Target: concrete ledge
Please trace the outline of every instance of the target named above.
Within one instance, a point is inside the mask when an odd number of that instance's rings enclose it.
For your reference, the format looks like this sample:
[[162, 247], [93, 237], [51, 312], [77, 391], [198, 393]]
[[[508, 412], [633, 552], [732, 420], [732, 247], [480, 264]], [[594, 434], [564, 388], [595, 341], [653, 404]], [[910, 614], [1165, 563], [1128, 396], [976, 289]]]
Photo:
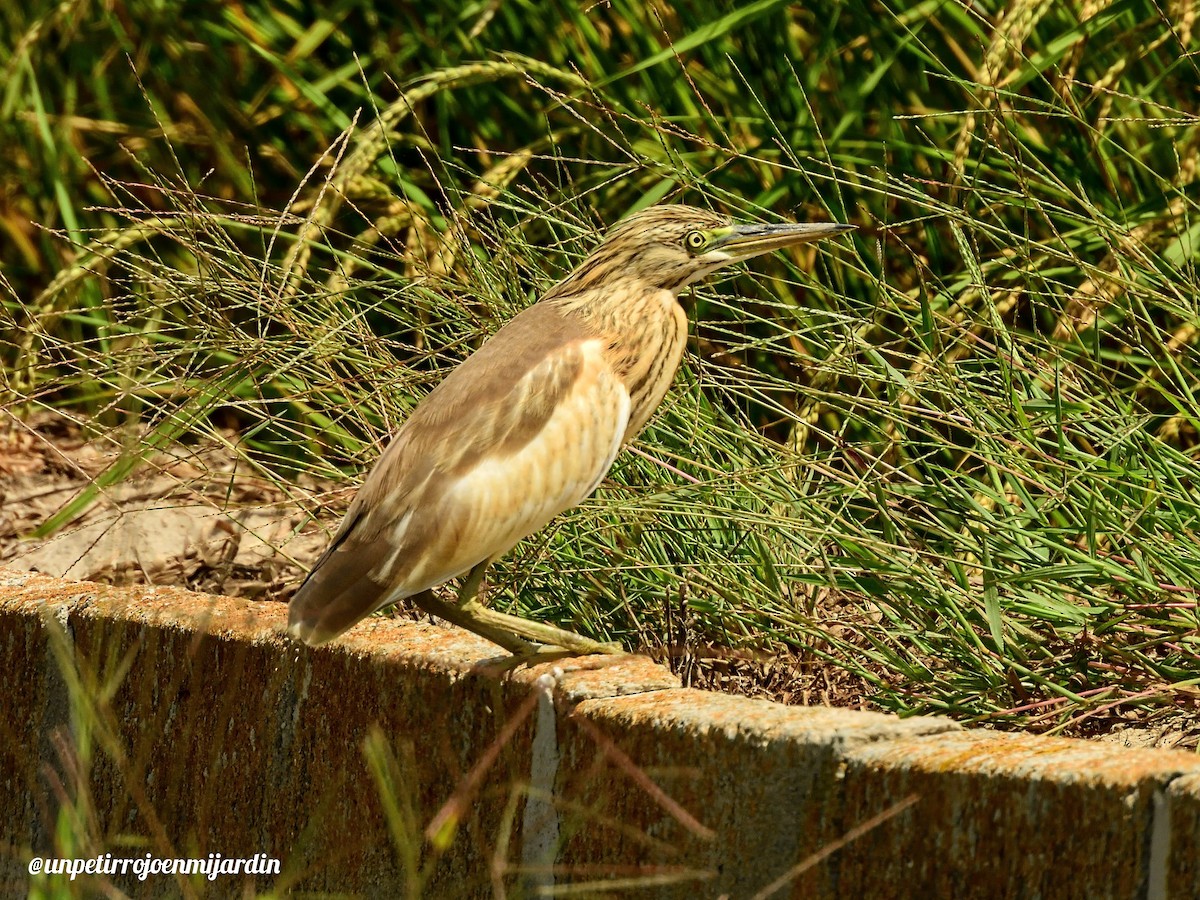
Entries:
[[[0, 569], [0, 846], [0, 887], [27, 893], [30, 856], [250, 856], [258, 852], [284, 860], [279, 876], [192, 882], [167, 876], [112, 881], [139, 896], [293, 890], [384, 896], [460, 897], [545, 894], [554, 885], [657, 897], [754, 897], [774, 883], [777, 897], [1200, 897], [1200, 756], [961, 729], [950, 721], [778, 704], [682, 689], [673, 675], [639, 657], [571, 660], [500, 678], [481, 670], [496, 648], [472, 635], [415, 623], [375, 620], [328, 647], [310, 651], [282, 637], [283, 606], [146, 587], [119, 589]], [[858, 827], [912, 797], [911, 806], [861, 833]]]

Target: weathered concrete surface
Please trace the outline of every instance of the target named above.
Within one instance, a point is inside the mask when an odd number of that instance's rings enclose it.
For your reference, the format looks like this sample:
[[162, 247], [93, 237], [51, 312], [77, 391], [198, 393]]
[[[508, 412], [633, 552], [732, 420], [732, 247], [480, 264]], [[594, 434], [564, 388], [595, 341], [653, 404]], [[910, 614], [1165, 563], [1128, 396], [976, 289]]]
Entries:
[[1165, 872], [1165, 895], [1178, 900], [1200, 897], [1200, 774], [1183, 775], [1171, 782], [1161, 801], [1156, 844], [1163, 861], [1162, 867]]
[[[424, 884], [423, 896], [490, 896], [492, 871], [507, 858], [496, 854], [496, 836], [512, 826], [531, 775], [530, 748], [534, 722], [526, 707], [537, 673], [524, 671], [503, 679], [473, 671], [496, 656], [496, 647], [463, 631], [375, 619], [329, 647], [314, 651], [282, 637], [287, 610], [282, 606], [152, 587], [113, 588], [0, 569], [0, 844], [15, 851], [0, 855], [0, 892], [23, 892], [28, 855], [82, 855], [80, 844], [131, 856], [250, 856], [258, 852], [284, 859], [283, 877], [256, 887], [347, 892], [373, 896], [399, 895], [412, 879]], [[564, 700], [678, 686], [678, 679], [640, 656], [563, 661], [559, 689]], [[477, 790], [468, 792], [459, 835], [443, 853], [426, 846], [421, 831], [490, 749], [496, 751]], [[83, 820], [74, 851], [55, 842], [56, 781], [69, 782], [82, 746], [85, 789], [66, 792]], [[118, 885], [140, 894], [179, 893], [181, 887], [160, 876], [157, 891], [127, 880]], [[389, 804], [413, 819], [395, 840], [384, 810]], [[383, 759], [374, 775], [363, 750], [372, 733], [379, 735]], [[421, 860], [407, 872], [395, 844], [408, 838]], [[521, 864], [519, 833], [507, 860]], [[141, 839], [132, 850], [116, 851], [130, 836]]]
[[[116, 589], [0, 570], [0, 848], [0, 890], [27, 891], [26, 860], [35, 855], [276, 856], [285, 861], [282, 875], [250, 882], [250, 888], [385, 896], [476, 897], [532, 895], [557, 883], [658, 897], [752, 897], [775, 882], [778, 897], [1199, 897], [1200, 759], [1191, 754], [961, 730], [948, 721], [781, 705], [681, 689], [673, 675], [639, 657], [570, 660], [501, 678], [480, 670], [496, 649], [472, 635], [420, 624], [375, 619], [325, 649], [309, 650], [283, 638], [284, 607], [159, 588]], [[192, 885], [162, 875], [144, 882], [116, 880], [137, 896], [240, 893], [246, 885], [234, 878]], [[838, 848], [853, 829], [914, 794], [915, 804]], [[428, 840], [427, 825], [458, 821], [452, 841]], [[789, 870], [825, 850], [827, 855], [796, 876]]]
[[[1200, 757], [1184, 752], [1115, 750], [1105, 744], [1058, 738], [982, 732], [965, 732], [933, 738], [916, 738], [856, 748], [846, 754], [845, 810], [851, 821], [865, 818], [878, 809], [914, 792], [922, 798], [913, 808], [912, 828], [868, 834], [844, 850], [829, 871], [843, 895], [908, 896], [911, 884], [924, 884], [931, 896], [980, 897], [1127, 897], [1164, 896], [1150, 890], [1151, 885], [1184, 884], [1160, 869], [1166, 859], [1155, 859], [1155, 827], [1165, 789], [1183, 773], [1198, 771]], [[1195, 855], [1198, 831], [1182, 832], [1178, 851]], [[879, 880], [899, 886], [892, 892], [876, 890]], [[1195, 884], [1175, 896], [1195, 897]], [[934, 822], [953, 824], [949, 827], [927, 827]]]
[[[629, 774], [610, 762], [606, 772], [579, 801], [594, 815], [633, 828], [625, 836], [612, 829], [579, 829], [565, 847], [571, 859], [641, 859], [645, 864], [671, 862], [671, 856], [650, 854], [641, 844], [647, 835], [671, 848], [679, 862], [710, 875], [711, 883], [702, 884], [700, 896], [751, 897], [787, 872], [793, 865], [843, 835], [843, 757], [849, 748], [918, 735], [936, 735], [959, 730], [953, 722], [927, 718], [899, 719], [884, 714], [825, 708], [785, 707], [768, 701], [679, 689], [608, 701], [594, 700], [581, 704], [567, 722], [575, 727], [570, 747], [581, 758], [598, 743], [592, 731], [600, 731], [698, 821], [682, 822], [662, 805], [650, 804]], [[695, 897], [695, 886], [670, 896]], [[818, 892], [814, 896], [873, 896]], [[571, 787], [563, 786], [563, 796], [572, 796]]]

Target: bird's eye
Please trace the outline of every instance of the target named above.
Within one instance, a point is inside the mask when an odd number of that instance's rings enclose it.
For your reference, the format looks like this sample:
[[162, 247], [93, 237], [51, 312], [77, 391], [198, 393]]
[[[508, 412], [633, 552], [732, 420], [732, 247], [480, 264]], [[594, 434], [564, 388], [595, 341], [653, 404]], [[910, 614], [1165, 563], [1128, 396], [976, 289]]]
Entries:
[[702, 232], [698, 231], [690, 231], [685, 235], [684, 240], [685, 245], [689, 250], [696, 251], [703, 247], [706, 243], [706, 239]]

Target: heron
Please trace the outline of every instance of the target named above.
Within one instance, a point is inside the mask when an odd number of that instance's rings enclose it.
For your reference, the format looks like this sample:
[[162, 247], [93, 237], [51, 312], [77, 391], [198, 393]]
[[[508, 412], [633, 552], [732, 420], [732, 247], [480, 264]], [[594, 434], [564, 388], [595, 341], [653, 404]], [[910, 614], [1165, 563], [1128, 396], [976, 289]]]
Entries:
[[[642, 432], [669, 389], [686, 347], [687, 319], [678, 298], [682, 289], [716, 270], [772, 251], [846, 233], [854, 227], [838, 223], [774, 224], [742, 223], [710, 210], [663, 203], [632, 214], [612, 228], [583, 262], [537, 301], [509, 320], [419, 402], [365, 479], [328, 546], [289, 603], [289, 634], [312, 646], [331, 641], [374, 612], [407, 597], [428, 613], [482, 636], [520, 659], [623, 652], [619, 644], [599, 642], [559, 627], [492, 610], [480, 585], [489, 563], [594, 493], [621, 450]], [[463, 578], [455, 601], [439, 599], [431, 589], [459, 576]]]

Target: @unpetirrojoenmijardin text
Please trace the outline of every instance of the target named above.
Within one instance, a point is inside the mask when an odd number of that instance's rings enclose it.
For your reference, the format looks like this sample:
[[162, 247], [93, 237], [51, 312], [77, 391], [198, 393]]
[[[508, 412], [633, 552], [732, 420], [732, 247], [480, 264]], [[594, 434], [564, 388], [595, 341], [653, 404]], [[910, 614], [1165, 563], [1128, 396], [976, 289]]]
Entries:
[[81, 875], [133, 875], [143, 881], [153, 875], [202, 875], [212, 882], [223, 876], [254, 875], [280, 875], [280, 860], [259, 853], [247, 858], [226, 857], [219, 853], [211, 853], [207, 857], [175, 858], [156, 857], [149, 853], [141, 857], [114, 857], [110, 852], [93, 857], [77, 858], [33, 857], [28, 863], [29, 875], [68, 875], [72, 881]]

